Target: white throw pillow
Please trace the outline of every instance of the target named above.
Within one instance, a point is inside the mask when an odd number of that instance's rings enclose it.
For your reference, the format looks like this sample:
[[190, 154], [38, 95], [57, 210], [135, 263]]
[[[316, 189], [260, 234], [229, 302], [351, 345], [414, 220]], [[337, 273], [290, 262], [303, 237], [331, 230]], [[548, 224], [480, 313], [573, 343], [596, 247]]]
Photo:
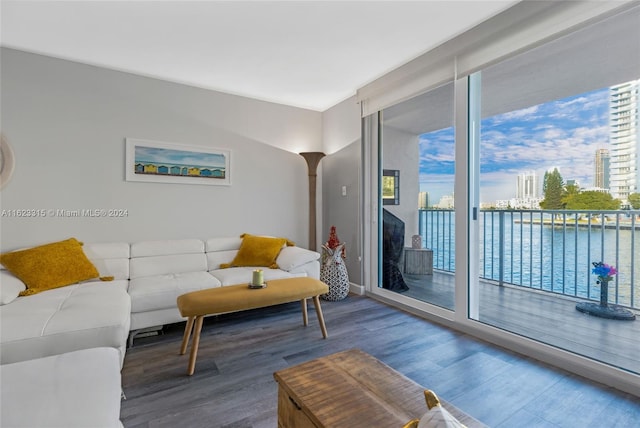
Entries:
[[432, 408], [424, 414], [421, 418], [417, 428], [465, 428], [465, 425], [462, 424], [445, 409], [439, 405]]
[[276, 260], [276, 263], [281, 270], [290, 271], [307, 263], [318, 260], [320, 256], [319, 253], [294, 246], [286, 246], [280, 250], [279, 254]]
[[462, 424], [443, 407], [442, 408], [440, 401], [435, 393], [430, 390], [425, 390], [424, 393], [428, 410], [420, 419], [417, 428], [467, 428]]
[[4, 305], [10, 303], [17, 298], [20, 292], [26, 290], [26, 285], [22, 281], [6, 270], [2, 269], [0, 272], [0, 305]]

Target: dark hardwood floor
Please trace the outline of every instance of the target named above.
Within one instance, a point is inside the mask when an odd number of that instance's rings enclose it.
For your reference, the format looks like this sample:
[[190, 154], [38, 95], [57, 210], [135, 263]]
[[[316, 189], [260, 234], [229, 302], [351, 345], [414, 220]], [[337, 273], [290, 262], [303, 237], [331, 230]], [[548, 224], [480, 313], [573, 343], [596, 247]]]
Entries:
[[[480, 280], [479, 321], [527, 337], [555, 346], [634, 373], [640, 373], [640, 313], [635, 321], [619, 321], [591, 316], [575, 310], [576, 303], [586, 300], [513, 286], [499, 286], [494, 283]], [[454, 309], [454, 275], [435, 271], [433, 275], [403, 275], [409, 287], [409, 291], [401, 293], [409, 297], [429, 302], [448, 309]]]
[[178, 356], [184, 323], [169, 325], [161, 336], [136, 339], [134, 347], [128, 350], [122, 372], [124, 392], [128, 398], [122, 402], [121, 418], [125, 427], [208, 427], [212, 428], [277, 427], [277, 386], [273, 377], [274, 371], [318, 357], [351, 348], [359, 348], [369, 353], [488, 425], [494, 427], [640, 427], [640, 399], [603, 386], [451, 330], [365, 297], [350, 296], [341, 302], [321, 301], [329, 336], [323, 341], [314, 310], [309, 311], [309, 327], [303, 327], [299, 303], [208, 318], [203, 329], [195, 374], [186, 376], [188, 355]]

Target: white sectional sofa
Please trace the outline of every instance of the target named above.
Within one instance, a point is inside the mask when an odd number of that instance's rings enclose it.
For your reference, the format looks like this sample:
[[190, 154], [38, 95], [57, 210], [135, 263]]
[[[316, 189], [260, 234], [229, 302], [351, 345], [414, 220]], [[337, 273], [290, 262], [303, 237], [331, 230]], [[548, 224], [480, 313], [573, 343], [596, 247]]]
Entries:
[[[219, 265], [233, 261], [243, 241], [239, 236], [226, 238], [161, 240], [134, 242], [84, 243], [83, 251], [102, 276], [113, 276], [113, 281], [93, 280], [46, 291], [30, 296], [18, 297], [0, 306], [0, 363], [5, 364], [81, 349], [103, 346], [113, 347], [119, 350], [123, 362], [129, 333], [182, 321], [176, 305], [176, 297], [187, 292], [241, 283], [250, 283], [254, 267], [231, 267], [223, 269]], [[279, 269], [263, 268], [265, 280], [302, 276], [320, 278], [319, 253], [294, 246], [285, 246], [280, 251], [276, 260]], [[4, 291], [6, 283], [17, 280], [3, 269], [0, 283]]]
[[[123, 364], [130, 327], [131, 300], [128, 293], [129, 245], [124, 243], [84, 245], [84, 252], [102, 275], [109, 275], [114, 277], [113, 281], [104, 282], [97, 279], [42, 292], [30, 296], [18, 297], [0, 307], [0, 363], [5, 364], [49, 356], [82, 349], [97, 347], [113, 347], [119, 351], [121, 364]], [[4, 300], [7, 293], [6, 286], [18, 280], [3, 269], [0, 283]], [[26, 288], [22, 283], [22, 289]]]
[[[250, 282], [255, 267], [232, 267], [221, 269], [220, 264], [232, 262], [240, 247], [242, 240], [239, 236], [229, 238], [213, 238], [203, 241], [196, 239], [157, 241], [144, 241], [131, 244], [129, 283], [128, 291], [131, 298], [131, 320], [132, 340], [136, 332], [157, 326], [183, 321], [176, 306], [176, 299], [180, 294], [203, 289]], [[320, 278], [319, 253], [294, 246], [286, 246], [281, 249], [276, 261], [278, 269], [263, 268], [265, 280], [304, 276]]]
[[[0, 312], [0, 364], [10, 366], [5, 373], [22, 372], [22, 368], [14, 363], [27, 362], [29, 371], [51, 366], [63, 371], [73, 368], [73, 362], [79, 356], [54, 359], [45, 358], [77, 351], [81, 353], [96, 348], [116, 348], [120, 365], [114, 368], [110, 363], [102, 365], [106, 375], [119, 376], [119, 371], [124, 361], [128, 336], [130, 345], [137, 332], [160, 328], [164, 325], [183, 321], [176, 306], [176, 297], [187, 292], [209, 288], [251, 282], [254, 266], [220, 268], [222, 263], [230, 263], [238, 252], [243, 241], [239, 236], [226, 238], [159, 240], [130, 243], [85, 243], [81, 248], [102, 277], [114, 277], [111, 281], [92, 280], [17, 298], [18, 292], [25, 288], [24, 284], [5, 270], [0, 270], [0, 286], [2, 293]], [[277, 269], [262, 267], [265, 280], [302, 276], [320, 278], [319, 253], [294, 246], [283, 246], [276, 259]], [[71, 396], [84, 395], [92, 390], [91, 385], [84, 389], [72, 383], [60, 386], [61, 391], [67, 391]], [[1, 391], [11, 391], [16, 385], [11, 385], [19, 375], [6, 376], [3, 368]], [[21, 409], [9, 407], [3, 397], [1, 410], [3, 421]], [[29, 411], [39, 411], [37, 405]]]
[[120, 403], [121, 391], [120, 358], [118, 351], [110, 347], [86, 349], [37, 359], [8, 364], [0, 366], [0, 377], [2, 384], [0, 390], [0, 401], [1, 405], [0, 424], [3, 428], [71, 428], [104, 427], [123, 428], [120, 419]]

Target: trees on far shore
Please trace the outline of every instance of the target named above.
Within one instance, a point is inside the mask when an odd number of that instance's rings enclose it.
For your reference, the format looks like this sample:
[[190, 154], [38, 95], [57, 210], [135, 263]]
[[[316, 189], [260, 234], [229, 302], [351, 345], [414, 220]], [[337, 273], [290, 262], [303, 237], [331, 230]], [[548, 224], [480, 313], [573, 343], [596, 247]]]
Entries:
[[620, 209], [621, 201], [612, 197], [609, 193], [607, 193], [596, 191], [583, 191], [564, 198], [565, 205], [565, 209], [576, 210], [616, 210]]
[[[612, 197], [609, 193], [596, 191], [582, 191], [576, 184], [570, 184], [565, 186], [563, 178], [556, 167], [551, 171], [545, 172], [543, 183], [544, 200], [540, 202], [540, 208], [547, 210], [559, 210], [563, 209], [576, 210], [618, 210], [621, 206], [621, 201]], [[629, 196], [629, 201], [633, 209], [640, 209], [640, 193], [634, 193]]]
[[543, 183], [544, 200], [540, 202], [541, 208], [548, 210], [563, 209], [564, 205], [562, 201], [565, 192], [564, 185], [564, 181], [560, 173], [556, 167], [551, 172], [547, 171], [544, 176]]

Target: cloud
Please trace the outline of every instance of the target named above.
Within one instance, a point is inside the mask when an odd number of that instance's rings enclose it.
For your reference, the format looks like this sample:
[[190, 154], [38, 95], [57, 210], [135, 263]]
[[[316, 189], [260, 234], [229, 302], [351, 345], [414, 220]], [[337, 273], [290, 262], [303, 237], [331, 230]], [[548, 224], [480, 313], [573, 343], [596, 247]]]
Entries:
[[420, 169], [431, 174], [448, 174], [453, 175], [455, 163], [454, 138], [454, 131], [452, 127], [419, 136], [419, 155]]
[[559, 128], [555, 128], [551, 127], [546, 130], [545, 130], [543, 134], [543, 138], [546, 140], [552, 140], [561, 138], [565, 136], [565, 130]]
[[[481, 193], [494, 200], [514, 198], [517, 174], [529, 170], [538, 171], [541, 183], [545, 171], [553, 165], [558, 167], [564, 179], [577, 179], [582, 186], [593, 186], [595, 151], [600, 148], [606, 148], [609, 140], [608, 115], [608, 89], [603, 89], [487, 118], [482, 121], [480, 154], [481, 170]], [[453, 182], [453, 172], [455, 164], [453, 134], [453, 128], [419, 136], [420, 148], [421, 188], [430, 184], [443, 184], [448, 180], [441, 174], [452, 174], [448, 181]]]
[[499, 120], [507, 121], [511, 121], [517, 119], [525, 120], [530, 121], [536, 118], [536, 113], [538, 112], [539, 106], [538, 105], [530, 107], [510, 112], [505, 113], [498, 116]]

